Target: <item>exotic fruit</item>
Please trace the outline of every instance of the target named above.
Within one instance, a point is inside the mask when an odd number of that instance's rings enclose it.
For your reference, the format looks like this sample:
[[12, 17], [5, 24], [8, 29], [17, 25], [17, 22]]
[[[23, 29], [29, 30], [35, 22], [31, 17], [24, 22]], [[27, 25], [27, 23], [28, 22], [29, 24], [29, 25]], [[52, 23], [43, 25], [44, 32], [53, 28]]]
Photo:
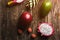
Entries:
[[24, 32], [20, 29], [17, 30], [18, 34], [22, 34]]
[[42, 36], [52, 36], [53, 32], [54, 34], [54, 29], [50, 24], [46, 23], [41, 23], [43, 24], [39, 24], [38, 27], [38, 32], [40, 32]]
[[25, 26], [29, 24], [30, 24], [30, 23], [32, 20], [32, 15], [28, 12], [26, 11], [25, 13], [24, 11], [20, 17], [20, 25]]
[[32, 38], [36, 38], [38, 36], [36, 34], [32, 34], [31, 36]]
[[9, 2], [8, 1], [8, 5], [12, 5], [18, 3], [19, 4], [23, 2], [25, 0], [13, 0]]
[[32, 32], [32, 28], [30, 26], [28, 29], [29, 34], [30, 33]]
[[39, 9], [40, 15], [41, 19], [42, 18], [46, 16], [48, 14], [52, 7], [52, 4], [50, 0], [45, 0], [42, 4], [40, 10]]

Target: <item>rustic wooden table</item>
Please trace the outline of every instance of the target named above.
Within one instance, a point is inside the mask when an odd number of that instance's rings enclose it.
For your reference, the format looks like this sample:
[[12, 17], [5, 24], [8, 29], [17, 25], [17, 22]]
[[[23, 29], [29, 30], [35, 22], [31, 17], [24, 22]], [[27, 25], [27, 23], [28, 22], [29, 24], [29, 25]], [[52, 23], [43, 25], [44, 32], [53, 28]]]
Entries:
[[[26, 31], [25, 30], [23, 34], [19, 35], [17, 33], [17, 28], [18, 26], [17, 25], [18, 19], [22, 12], [25, 11], [26, 8], [25, 7], [26, 4], [28, 0], [27, 0], [20, 5], [18, 5], [10, 7], [6, 6], [6, 5], [9, 0], [0, 0], [0, 40], [56, 40], [60, 40], [60, 12], [59, 14], [60, 10], [60, 1], [58, 0], [57, 1], [53, 0], [52, 0], [53, 6], [52, 10], [49, 12], [48, 16], [45, 16], [47, 17], [43, 19], [39, 19], [38, 14], [36, 11], [38, 10], [38, 6], [36, 6], [36, 7], [32, 9], [33, 20], [30, 26], [28, 26], [33, 28], [33, 32], [29, 34], [28, 35]], [[31, 38], [31, 34], [34, 33], [36, 33], [37, 28], [36, 30], [38, 22], [46, 22], [51, 23], [49, 22], [53, 23], [53, 25], [55, 29], [54, 35], [48, 38], [43, 37], [39, 36], [37, 38], [33, 39]], [[41, 0], [40, 1], [41, 3]], [[57, 16], [58, 16], [58, 17], [57, 18]]]

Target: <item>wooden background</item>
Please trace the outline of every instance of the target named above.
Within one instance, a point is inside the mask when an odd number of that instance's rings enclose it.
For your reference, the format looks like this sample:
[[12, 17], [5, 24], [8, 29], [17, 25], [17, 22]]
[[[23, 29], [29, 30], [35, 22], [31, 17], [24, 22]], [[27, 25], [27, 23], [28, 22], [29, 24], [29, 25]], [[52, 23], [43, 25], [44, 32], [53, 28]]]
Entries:
[[[19, 35], [17, 33], [17, 26], [18, 28], [17, 24], [19, 16], [21, 15], [23, 11], [26, 11], [26, 7], [25, 7], [29, 0], [25, 0], [22, 4], [9, 7], [7, 6], [7, 2], [11, 0], [0, 0], [0, 40], [56, 40], [60, 40], [60, 0], [51, 0], [53, 5], [52, 9], [51, 10], [47, 16], [45, 18], [41, 19], [38, 17], [39, 13], [38, 12], [40, 6], [43, 1], [44, 0], [39, 0], [39, 2], [35, 4], [35, 7], [34, 5], [32, 9], [31, 7], [29, 13], [30, 11], [33, 16], [33, 20], [30, 25], [31, 26], [28, 26], [33, 28], [33, 32], [29, 34], [28, 35], [26, 31], [25, 30], [23, 34]], [[36, 37], [38, 38], [33, 39], [31, 38], [31, 34], [34, 33], [36, 33], [37, 28], [36, 30], [37, 26], [37, 24], [40, 22], [45, 22], [52, 23], [54, 27], [55, 30], [54, 35], [48, 38], [43, 37], [39, 36]]]

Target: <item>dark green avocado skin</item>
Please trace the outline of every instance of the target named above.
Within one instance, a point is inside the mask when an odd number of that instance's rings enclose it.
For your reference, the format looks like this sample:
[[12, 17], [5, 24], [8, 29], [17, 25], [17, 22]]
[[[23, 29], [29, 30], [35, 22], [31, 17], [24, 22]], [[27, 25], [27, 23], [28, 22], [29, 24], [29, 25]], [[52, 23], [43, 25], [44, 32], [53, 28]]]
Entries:
[[51, 1], [47, 0], [44, 0], [44, 1], [41, 6], [39, 12], [40, 10], [40, 17], [42, 18], [46, 16], [46, 14], [47, 16], [52, 7], [52, 5]]

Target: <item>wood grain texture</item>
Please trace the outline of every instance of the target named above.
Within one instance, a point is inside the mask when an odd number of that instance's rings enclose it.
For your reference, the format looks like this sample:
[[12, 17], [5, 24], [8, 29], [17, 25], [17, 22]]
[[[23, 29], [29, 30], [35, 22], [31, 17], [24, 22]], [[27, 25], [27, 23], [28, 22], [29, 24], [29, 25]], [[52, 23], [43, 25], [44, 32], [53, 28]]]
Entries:
[[[52, 0], [53, 7], [52, 8], [48, 15], [44, 18], [42, 19], [40, 19], [38, 15], [39, 15], [38, 10], [39, 12], [40, 5], [42, 4], [43, 0], [39, 0], [38, 4], [35, 4], [35, 8], [33, 5], [33, 8], [29, 11], [30, 13], [32, 9], [32, 13], [31, 13], [33, 17], [33, 21], [31, 23], [28, 27], [31, 27], [33, 30], [33, 32], [28, 34], [27, 32], [27, 28], [25, 31], [24, 29], [24, 32], [20, 35], [17, 34], [18, 20], [20, 16], [22, 13], [22, 12], [26, 11], [26, 7], [25, 7], [29, 0], [25, 0], [22, 4], [18, 5], [20, 4], [9, 7], [6, 5], [8, 1], [11, 1], [9, 0], [0, 0], [0, 40], [60, 40], [60, 0]], [[53, 36], [49, 37], [50, 38], [38, 36], [34, 39], [31, 38], [31, 34], [33, 33], [37, 34], [37, 33], [36, 29], [37, 31], [37, 26], [39, 22], [45, 22], [52, 23], [54, 27], [55, 31]]]

